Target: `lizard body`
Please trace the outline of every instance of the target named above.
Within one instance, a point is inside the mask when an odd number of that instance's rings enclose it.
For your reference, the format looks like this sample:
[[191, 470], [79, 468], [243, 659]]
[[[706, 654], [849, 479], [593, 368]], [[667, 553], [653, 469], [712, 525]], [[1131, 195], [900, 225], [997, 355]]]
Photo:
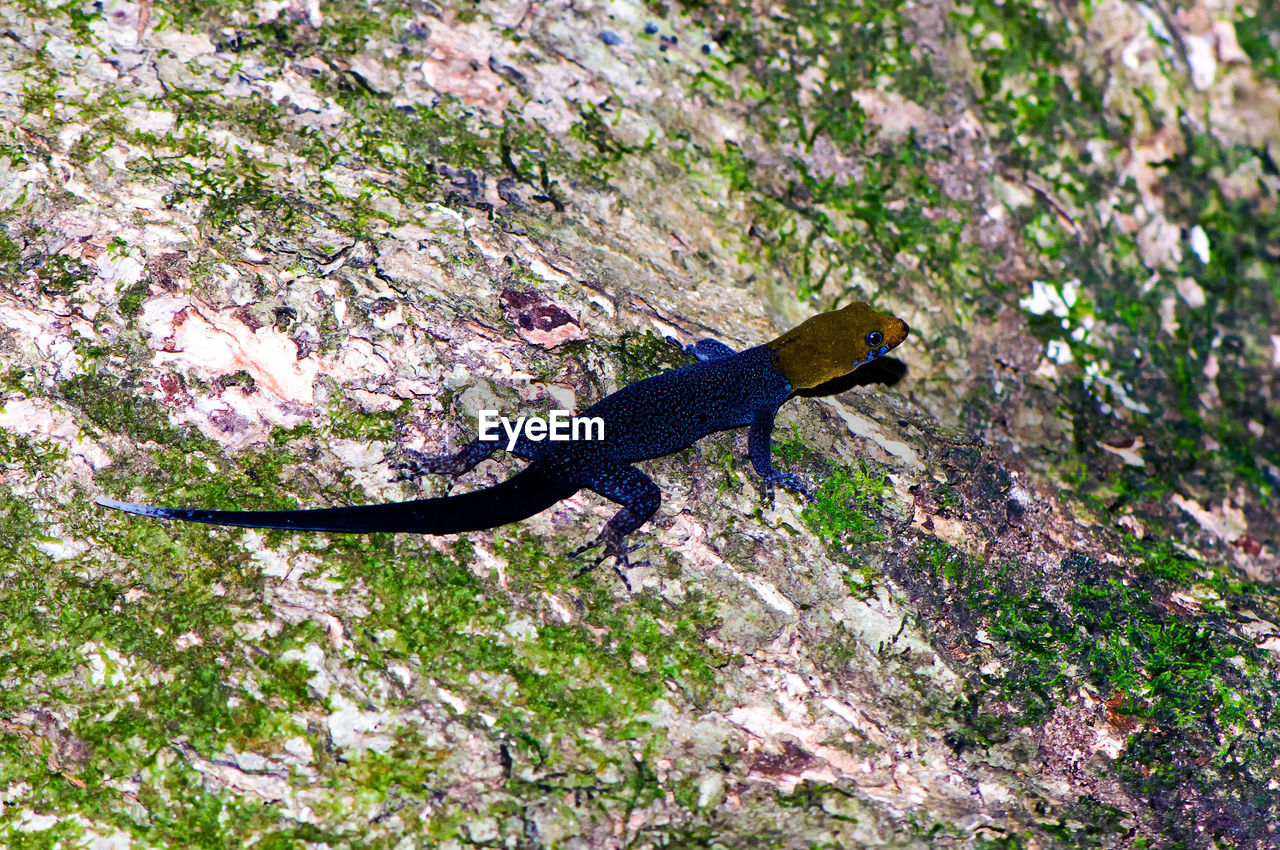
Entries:
[[[621, 505], [594, 545], [604, 544], [606, 554], [626, 563], [625, 536], [646, 523], [662, 503], [660, 489], [633, 463], [675, 453], [713, 432], [749, 426], [748, 453], [771, 498], [774, 485], [804, 491], [798, 476], [776, 472], [771, 461], [771, 435], [777, 408], [799, 390], [814, 388], [865, 365], [904, 341], [909, 331], [906, 323], [859, 302], [812, 318], [771, 342], [739, 352], [710, 338], [685, 348], [698, 362], [627, 385], [597, 402], [579, 415], [604, 420], [604, 439], [537, 443], [521, 435], [511, 452], [530, 462], [522, 471], [492, 487], [451, 496], [385, 504], [278, 511], [234, 511], [154, 507], [101, 498], [98, 504], [143, 516], [233, 526], [339, 532], [400, 532], [442, 534], [493, 528], [533, 516], [585, 487]], [[500, 441], [475, 440], [450, 457], [428, 457], [414, 451], [414, 460], [401, 466], [414, 472], [460, 475], [500, 449]]]

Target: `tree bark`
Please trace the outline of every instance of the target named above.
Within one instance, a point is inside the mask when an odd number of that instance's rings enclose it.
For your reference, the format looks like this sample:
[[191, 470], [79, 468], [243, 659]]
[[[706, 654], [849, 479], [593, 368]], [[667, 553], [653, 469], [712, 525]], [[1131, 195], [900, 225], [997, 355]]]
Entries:
[[[15, 6], [0, 11], [0, 456], [0, 835], [7, 846], [665, 847], [1274, 847], [1280, 811], [1280, 594], [1276, 501], [1280, 475], [1280, 19], [1273, 10], [1212, 3], [1179, 9], [1133, 3], [557, 2]], [[783, 407], [774, 433], [778, 465], [815, 485], [816, 499], [765, 501], [738, 432], [645, 465], [665, 499], [624, 577], [569, 557], [615, 509], [584, 492], [520, 524], [462, 536], [302, 534], [164, 523], [100, 509], [96, 496], [172, 506], [262, 509], [384, 502], [446, 493], [445, 480], [397, 481], [391, 466], [405, 450], [456, 451], [486, 408], [508, 415], [582, 408], [624, 384], [688, 361], [665, 337], [756, 346], [815, 313], [859, 299], [907, 320], [913, 334], [889, 361], [836, 394], [800, 397]], [[520, 466], [500, 453], [457, 484], [483, 487]]]

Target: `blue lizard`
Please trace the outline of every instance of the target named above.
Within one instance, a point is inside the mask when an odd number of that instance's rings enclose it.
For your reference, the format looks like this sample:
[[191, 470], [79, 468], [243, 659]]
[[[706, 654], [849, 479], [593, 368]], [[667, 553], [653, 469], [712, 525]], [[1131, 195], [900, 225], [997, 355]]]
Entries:
[[[604, 439], [536, 443], [521, 435], [511, 452], [530, 464], [511, 478], [488, 488], [450, 496], [371, 505], [276, 511], [238, 511], [144, 506], [100, 497], [100, 505], [144, 516], [221, 525], [334, 532], [397, 532], [445, 534], [494, 528], [525, 519], [586, 488], [622, 506], [588, 549], [603, 544], [604, 556], [626, 565], [626, 536], [648, 522], [661, 504], [661, 490], [633, 463], [669, 455], [714, 432], [749, 426], [748, 453], [770, 499], [776, 484], [805, 493], [800, 477], [774, 470], [770, 440], [778, 407], [794, 395], [848, 374], [904, 342], [910, 330], [903, 320], [874, 311], [867, 303], [859, 302], [813, 317], [769, 343], [737, 352], [721, 342], [707, 338], [685, 348], [698, 362], [622, 387], [579, 414], [604, 420]], [[428, 457], [419, 453], [401, 467], [415, 473], [460, 475], [500, 449], [501, 440], [473, 441], [451, 456]]]

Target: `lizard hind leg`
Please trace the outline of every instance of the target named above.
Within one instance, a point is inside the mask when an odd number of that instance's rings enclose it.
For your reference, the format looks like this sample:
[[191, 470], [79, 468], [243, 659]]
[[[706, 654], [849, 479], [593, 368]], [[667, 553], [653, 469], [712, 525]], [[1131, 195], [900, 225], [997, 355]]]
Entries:
[[468, 471], [490, 456], [502, 445], [497, 441], [473, 440], [457, 452], [451, 455], [432, 456], [420, 451], [409, 449], [403, 450], [402, 459], [390, 464], [390, 468], [397, 471], [396, 481], [412, 480], [431, 473], [456, 477]]
[[603, 546], [604, 550], [601, 556], [578, 573], [579, 576], [612, 556], [615, 571], [630, 591], [630, 586], [623, 571], [629, 564], [628, 554], [639, 546], [626, 546], [626, 536], [644, 525], [653, 515], [661, 504], [661, 491], [651, 479], [637, 468], [627, 465], [613, 465], [600, 469], [593, 470], [585, 483], [586, 487], [622, 506], [606, 525], [597, 539], [571, 553], [572, 558], [598, 546]]

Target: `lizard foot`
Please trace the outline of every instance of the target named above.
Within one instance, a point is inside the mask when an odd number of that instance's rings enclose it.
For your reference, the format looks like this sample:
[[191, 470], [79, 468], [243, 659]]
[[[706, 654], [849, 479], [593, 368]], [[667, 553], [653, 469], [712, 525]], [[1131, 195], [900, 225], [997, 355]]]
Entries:
[[398, 472], [393, 481], [414, 480], [428, 474], [440, 474], [456, 476], [466, 471], [466, 467], [457, 455], [432, 456], [418, 450], [404, 449], [400, 458], [388, 464], [391, 469]]
[[[625, 545], [625, 536], [610, 532], [607, 526], [597, 539], [576, 549], [569, 553], [569, 558], [576, 558], [587, 552], [600, 546], [604, 547], [603, 553], [573, 574], [573, 579], [579, 578], [598, 566], [611, 556], [614, 560], [613, 569], [623, 583], [628, 593], [633, 591], [624, 571], [630, 568], [629, 553], [640, 549], [643, 544]], [[649, 563], [643, 560], [634, 566], [645, 566]]]
[[812, 488], [808, 486], [800, 476], [792, 473], [776, 473], [764, 481], [765, 496], [768, 500], [770, 507], [774, 507], [775, 499], [775, 485], [780, 485], [791, 492], [796, 493], [804, 497], [805, 501], [810, 502], [814, 501], [815, 494]]
[[683, 344], [675, 337], [671, 335], [666, 335], [663, 340], [677, 349], [682, 353], [694, 356], [695, 346], [692, 344], [687, 345]]

